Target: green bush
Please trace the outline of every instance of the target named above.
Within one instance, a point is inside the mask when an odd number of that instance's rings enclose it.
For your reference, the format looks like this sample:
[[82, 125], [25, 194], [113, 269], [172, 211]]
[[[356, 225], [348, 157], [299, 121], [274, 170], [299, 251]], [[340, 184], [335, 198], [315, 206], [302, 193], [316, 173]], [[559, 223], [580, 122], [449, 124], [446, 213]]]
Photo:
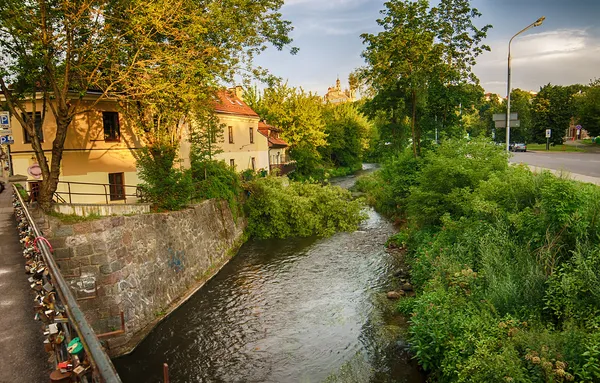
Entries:
[[241, 184], [240, 176], [230, 167], [225, 164], [225, 162], [216, 160], [206, 160], [202, 161], [192, 161], [191, 166], [191, 171], [194, 187], [194, 199], [198, 201], [215, 198], [222, 199], [227, 201], [234, 217], [237, 217], [237, 213], [240, 208], [240, 198], [243, 190]]
[[551, 173], [532, 174], [526, 167], [508, 166], [505, 154], [483, 141], [464, 142], [450, 141], [425, 152], [421, 159], [402, 156], [386, 162], [377, 174], [359, 180], [358, 188], [366, 193], [368, 202], [387, 215], [405, 218], [403, 231], [389, 240], [407, 246], [407, 259], [411, 267], [411, 280], [417, 291], [416, 297], [398, 307], [401, 311], [410, 314], [410, 341], [413, 353], [421, 365], [431, 373], [432, 380], [443, 382], [529, 382], [600, 381], [600, 245], [600, 187], [554, 177]]
[[282, 238], [294, 236], [304, 237], [313, 235], [328, 236], [338, 231], [354, 231], [363, 217], [361, 210], [362, 206], [360, 202], [352, 200], [350, 192], [339, 187], [297, 182], [284, 183], [284, 179], [271, 177], [253, 180], [249, 185], [249, 191], [250, 195], [245, 206], [248, 222], [248, 230], [252, 236], [260, 238]]
[[189, 202], [191, 198], [193, 189], [192, 178], [189, 171], [185, 171], [174, 168], [174, 163], [177, 156], [177, 149], [171, 145], [158, 143], [141, 148], [136, 154], [138, 174], [143, 183], [139, 185], [143, 196], [143, 200], [151, 202], [157, 207], [161, 209], [172, 210], [178, 210], [184, 208]]

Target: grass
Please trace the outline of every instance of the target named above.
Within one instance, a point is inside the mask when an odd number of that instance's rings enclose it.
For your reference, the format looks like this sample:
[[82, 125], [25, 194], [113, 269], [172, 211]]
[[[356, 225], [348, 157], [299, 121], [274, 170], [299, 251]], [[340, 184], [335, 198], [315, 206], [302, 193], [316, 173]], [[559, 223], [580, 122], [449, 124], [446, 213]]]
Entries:
[[69, 224], [73, 224], [82, 222], [86, 222], [96, 220], [104, 217], [100, 216], [100, 215], [95, 213], [91, 213], [86, 216], [81, 216], [74, 214], [64, 214], [52, 211], [47, 213], [49, 215], [59, 219], [62, 223]]
[[[563, 145], [557, 145], [553, 146], [551, 145], [549, 151], [554, 152], [584, 152], [584, 150], [579, 148], [575, 146]], [[527, 144], [527, 150], [544, 151], [546, 151], [546, 145], [544, 144]]]

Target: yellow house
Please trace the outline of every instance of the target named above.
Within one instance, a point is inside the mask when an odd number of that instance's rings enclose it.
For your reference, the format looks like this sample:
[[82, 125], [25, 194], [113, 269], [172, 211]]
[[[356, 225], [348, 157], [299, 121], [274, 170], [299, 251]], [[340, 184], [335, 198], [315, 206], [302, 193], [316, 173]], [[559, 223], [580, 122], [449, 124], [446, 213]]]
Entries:
[[[140, 182], [137, 172], [134, 152], [142, 147], [143, 143], [136, 135], [133, 128], [119, 111], [118, 105], [112, 100], [97, 101], [98, 94], [89, 91], [80, 103], [79, 112], [69, 126], [63, 152], [60, 180], [57, 191], [60, 202], [71, 204], [119, 204], [137, 202], [136, 187]], [[226, 126], [223, 136], [222, 152], [215, 157], [224, 161], [239, 172], [247, 169], [262, 170], [269, 170], [269, 148], [267, 138], [258, 132], [259, 116], [236, 95], [236, 90], [241, 93], [241, 86], [230, 91], [220, 91], [214, 108], [221, 123]], [[36, 185], [41, 178], [41, 172], [31, 145], [31, 138], [13, 115], [11, 121], [14, 143], [10, 147], [10, 156], [12, 164], [12, 174], [27, 175], [30, 190], [35, 195]], [[36, 99], [35, 123], [46, 157], [51, 160], [52, 145], [56, 132], [56, 123], [50, 109], [46, 113], [42, 122], [42, 99]], [[185, 127], [182, 134], [180, 158], [185, 166], [189, 166], [189, 144]], [[28, 103], [28, 113], [32, 113], [33, 103]]]
[[[214, 108], [220, 122], [224, 127], [223, 138], [222, 142], [217, 143], [222, 151], [214, 157], [223, 161], [239, 172], [249, 169], [257, 171], [264, 170], [269, 171], [269, 147], [267, 137], [259, 133], [258, 127], [260, 118], [241, 98], [241, 86], [231, 89], [218, 92]], [[189, 158], [190, 146], [188, 139], [189, 131], [184, 129], [181, 145], [180, 155], [184, 167], [188, 167], [190, 162]]]
[[[114, 203], [135, 202], [136, 186], [140, 181], [137, 175], [133, 152], [142, 144], [118, 111], [116, 103], [109, 101], [96, 102], [98, 95], [88, 92], [79, 106], [80, 111], [69, 126], [63, 152], [60, 180], [57, 191], [60, 197], [67, 203]], [[27, 175], [30, 189], [35, 193], [36, 184], [41, 178], [41, 172], [31, 145], [31, 138], [13, 115], [11, 121], [14, 143], [10, 147], [10, 152], [13, 174]], [[56, 125], [54, 117], [49, 107], [42, 122], [42, 99], [36, 99], [35, 125], [46, 156], [50, 162], [53, 142], [56, 132]], [[33, 107], [31, 102], [27, 106], [28, 113], [32, 113]]]

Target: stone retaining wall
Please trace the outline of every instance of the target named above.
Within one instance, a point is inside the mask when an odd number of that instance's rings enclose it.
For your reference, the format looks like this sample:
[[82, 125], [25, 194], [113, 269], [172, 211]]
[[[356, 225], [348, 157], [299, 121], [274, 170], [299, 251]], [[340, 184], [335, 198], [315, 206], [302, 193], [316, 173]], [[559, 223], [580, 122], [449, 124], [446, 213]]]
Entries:
[[97, 334], [117, 331], [121, 329], [120, 312], [124, 313], [126, 333], [108, 338], [112, 356], [129, 352], [156, 324], [184, 301], [229, 260], [241, 243], [246, 222], [241, 218], [235, 221], [226, 201], [208, 200], [190, 209], [176, 212], [113, 217], [74, 224], [65, 224], [53, 217], [47, 217], [45, 233], [54, 248], [54, 256], [64, 276], [70, 283], [80, 305]]

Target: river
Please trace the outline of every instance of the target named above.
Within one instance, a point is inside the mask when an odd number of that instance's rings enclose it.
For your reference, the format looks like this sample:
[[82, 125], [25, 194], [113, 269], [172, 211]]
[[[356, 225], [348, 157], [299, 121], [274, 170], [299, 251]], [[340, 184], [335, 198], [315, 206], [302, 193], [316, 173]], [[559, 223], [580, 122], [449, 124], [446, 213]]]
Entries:
[[[162, 382], [162, 364], [168, 362], [171, 382], [393, 382], [420, 383], [426, 381], [408, 354], [402, 339], [406, 326], [402, 318], [395, 314], [393, 304], [386, 299], [386, 292], [396, 284], [394, 276], [399, 266], [397, 256], [385, 251], [384, 242], [394, 231], [392, 224], [369, 208], [368, 217], [354, 233], [340, 233], [328, 238], [311, 238], [276, 240], [252, 240], [243, 245], [236, 256], [186, 303], [158, 326], [130, 355], [116, 359], [115, 364], [124, 382]], [[338, 178], [332, 183], [345, 187], [353, 186], [356, 176]], [[372, 166], [365, 165], [363, 172], [371, 172]]]

